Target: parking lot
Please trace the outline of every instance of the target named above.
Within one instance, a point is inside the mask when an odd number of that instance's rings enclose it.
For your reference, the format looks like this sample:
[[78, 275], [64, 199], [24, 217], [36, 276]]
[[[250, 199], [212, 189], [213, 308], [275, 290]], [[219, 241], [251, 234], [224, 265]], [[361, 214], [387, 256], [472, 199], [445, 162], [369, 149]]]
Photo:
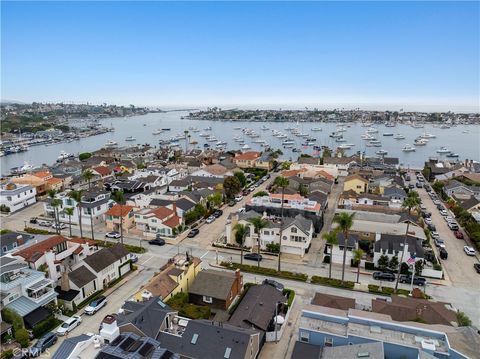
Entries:
[[[438, 232], [445, 245], [448, 255], [448, 259], [444, 260], [440, 260], [445, 274], [445, 279], [455, 285], [467, 288], [473, 286], [479, 288], [480, 276], [475, 270], [473, 264], [479, 262], [476, 256], [469, 256], [465, 253], [463, 247], [468, 244], [463, 240], [456, 238], [453, 231], [449, 228], [445, 219], [435, 205], [427, 192], [424, 188], [415, 188], [421, 198], [422, 202], [428, 212], [432, 213], [431, 219], [436, 228], [436, 232]], [[439, 252], [432, 240], [432, 246], [439, 259]], [[410, 175], [412, 179], [411, 183], [415, 183], [415, 172]], [[454, 217], [453, 213], [447, 210], [449, 216]]]

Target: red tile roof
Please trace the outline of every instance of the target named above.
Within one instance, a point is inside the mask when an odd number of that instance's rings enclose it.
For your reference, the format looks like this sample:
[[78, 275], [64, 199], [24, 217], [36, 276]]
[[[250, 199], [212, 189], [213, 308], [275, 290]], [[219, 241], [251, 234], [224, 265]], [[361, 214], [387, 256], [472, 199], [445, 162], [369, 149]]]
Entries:
[[245, 152], [241, 154], [237, 154], [234, 159], [237, 160], [244, 160], [242, 161], [249, 160], [253, 160], [259, 157], [260, 157], [260, 152], [250, 151], [249, 152]]
[[164, 207], [159, 207], [157, 208], [152, 210], [148, 213], [153, 213], [157, 218], [162, 220], [174, 214], [174, 211], [168, 208]]
[[67, 238], [59, 235], [55, 235], [47, 239], [14, 253], [14, 255], [23, 257], [27, 261], [34, 262], [40, 258], [45, 252], [50, 250], [59, 244], [67, 241]]
[[317, 171], [317, 175], [319, 175], [329, 180], [334, 180], [334, 176], [333, 176], [327, 172], [323, 170], [319, 170], [321, 171]]
[[68, 240], [71, 242], [82, 244], [96, 245], [96, 242], [90, 239], [75, 237], [71, 238]]
[[127, 205], [122, 205], [116, 204], [105, 213], [107, 215], [115, 216], [117, 217], [122, 216], [124, 217], [129, 214], [129, 212], [135, 207]]
[[83, 247], [80, 246], [76, 248], [73, 253], [76, 254], [78, 254], [82, 252], [83, 251]]
[[47, 183], [51, 185], [55, 185], [64, 182], [60, 179], [56, 178], [51, 178], [47, 180]]
[[173, 217], [162, 223], [166, 226], [173, 228], [177, 227], [180, 223], [180, 217], [176, 216], [173, 216]]
[[43, 179], [46, 177], [49, 177], [53, 175], [48, 171], [39, 171], [32, 174], [35, 176]]
[[111, 174], [112, 170], [108, 167], [104, 166], [100, 166], [93, 168], [93, 170], [98, 173], [102, 176], [106, 176]]

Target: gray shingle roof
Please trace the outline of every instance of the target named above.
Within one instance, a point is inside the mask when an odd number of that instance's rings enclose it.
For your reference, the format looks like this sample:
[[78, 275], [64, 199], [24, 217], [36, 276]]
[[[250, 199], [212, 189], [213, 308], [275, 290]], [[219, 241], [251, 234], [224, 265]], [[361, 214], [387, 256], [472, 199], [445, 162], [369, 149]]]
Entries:
[[197, 274], [194, 282], [190, 288], [189, 293], [208, 296], [218, 299], [226, 299], [229, 295], [234, 282], [236, 279], [235, 273], [226, 272], [213, 270], [203, 270]]
[[107, 248], [103, 248], [100, 250], [85, 258], [84, 262], [97, 272], [99, 272], [128, 254], [129, 253], [123, 245], [117, 242], [113, 247]]
[[82, 265], [68, 274], [69, 279], [79, 288], [81, 288], [84, 286], [97, 278], [95, 274], [92, 273], [89, 269]]
[[[380, 252], [383, 250], [390, 254], [394, 254], [396, 251], [401, 252], [403, 243], [405, 239], [405, 236], [401, 235], [382, 234], [380, 239], [374, 243], [374, 252]], [[417, 258], [423, 258], [424, 252], [422, 245], [422, 241], [414, 237], [408, 236], [406, 241], [410, 254], [415, 254]]]
[[181, 198], [175, 202], [177, 207], [185, 211], [187, 211], [195, 207], [195, 203], [185, 198]]
[[68, 357], [72, 352], [75, 348], [78, 343], [85, 341], [91, 338], [89, 336], [85, 334], [81, 334], [81, 335], [65, 339], [56, 351], [52, 357], [52, 359], [63, 359]]

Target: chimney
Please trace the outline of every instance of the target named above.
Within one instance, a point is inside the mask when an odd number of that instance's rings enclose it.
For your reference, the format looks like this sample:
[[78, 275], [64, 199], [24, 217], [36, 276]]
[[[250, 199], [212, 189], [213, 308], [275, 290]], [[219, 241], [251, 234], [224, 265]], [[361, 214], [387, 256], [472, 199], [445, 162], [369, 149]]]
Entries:
[[236, 269], [235, 274], [237, 286], [237, 292], [239, 295], [242, 291], [243, 285], [243, 279], [241, 274], [240, 269]]
[[177, 210], [176, 201], [174, 201], [172, 207], [173, 212], [174, 210], [174, 215], [177, 216]]
[[375, 242], [380, 240], [381, 238], [381, 234], [379, 233], [375, 233]]
[[24, 244], [23, 236], [22, 235], [18, 235], [16, 239], [17, 239], [17, 245], [19, 246]]
[[69, 291], [70, 289], [69, 279], [67, 271], [63, 271], [61, 277], [61, 290], [64, 291]]

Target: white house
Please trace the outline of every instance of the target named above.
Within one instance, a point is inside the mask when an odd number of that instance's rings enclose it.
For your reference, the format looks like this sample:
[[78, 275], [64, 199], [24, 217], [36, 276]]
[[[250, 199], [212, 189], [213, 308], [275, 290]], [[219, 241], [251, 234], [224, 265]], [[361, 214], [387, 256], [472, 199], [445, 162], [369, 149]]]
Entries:
[[24, 185], [11, 183], [1, 184], [0, 191], [0, 205], [4, 205], [9, 208], [10, 212], [11, 213], [15, 212], [24, 208], [36, 202], [36, 189], [29, 185]]
[[399, 263], [406, 262], [411, 256], [415, 256], [416, 260], [421, 260], [424, 256], [424, 251], [422, 245], [422, 240], [411, 236], [406, 237], [404, 254], [402, 258], [403, 244], [405, 240], [405, 236], [401, 235], [377, 234], [375, 239], [374, 248], [374, 262], [377, 266], [379, 258], [383, 255], [386, 255], [390, 259], [395, 256], [399, 259]]
[[[338, 245], [334, 245], [332, 249], [332, 263], [341, 264], [343, 263], [343, 258], [345, 242], [343, 232], [338, 232], [337, 237]], [[351, 260], [353, 256], [353, 250], [358, 248], [358, 236], [354, 234], [349, 234], [347, 243], [346, 260], [347, 265], [349, 265]], [[326, 254], [330, 255], [330, 247], [326, 246], [325, 251]]]
[[[281, 248], [282, 253], [291, 254], [297, 256], [302, 257], [307, 253], [310, 246], [314, 231], [313, 222], [298, 214], [295, 218], [285, 217], [283, 226]], [[235, 238], [235, 232], [234, 228], [237, 222], [248, 226], [249, 230], [245, 239], [244, 245], [248, 247], [256, 247], [258, 244], [258, 234], [254, 233], [254, 227], [247, 219], [258, 216], [258, 214], [252, 211], [242, 214], [232, 214], [226, 225], [226, 241], [230, 244], [237, 244]], [[261, 250], [268, 250], [267, 244], [280, 244], [280, 221], [278, 218], [272, 219], [268, 219], [268, 226], [260, 231], [260, 246]]]
[[178, 216], [175, 204], [174, 204], [172, 209], [165, 207], [160, 207], [153, 209], [145, 209], [135, 213], [135, 223], [138, 230], [142, 231], [145, 236], [158, 234], [164, 236], [174, 236], [174, 229], [182, 223], [182, 218]]
[[[220, 164], [215, 164], [207, 166], [206, 166], [197, 170], [190, 174], [193, 176], [207, 177], [211, 177], [224, 178], [228, 176], [232, 176], [234, 173], [233, 171], [227, 168]], [[240, 171], [239, 169], [236, 171]]]

